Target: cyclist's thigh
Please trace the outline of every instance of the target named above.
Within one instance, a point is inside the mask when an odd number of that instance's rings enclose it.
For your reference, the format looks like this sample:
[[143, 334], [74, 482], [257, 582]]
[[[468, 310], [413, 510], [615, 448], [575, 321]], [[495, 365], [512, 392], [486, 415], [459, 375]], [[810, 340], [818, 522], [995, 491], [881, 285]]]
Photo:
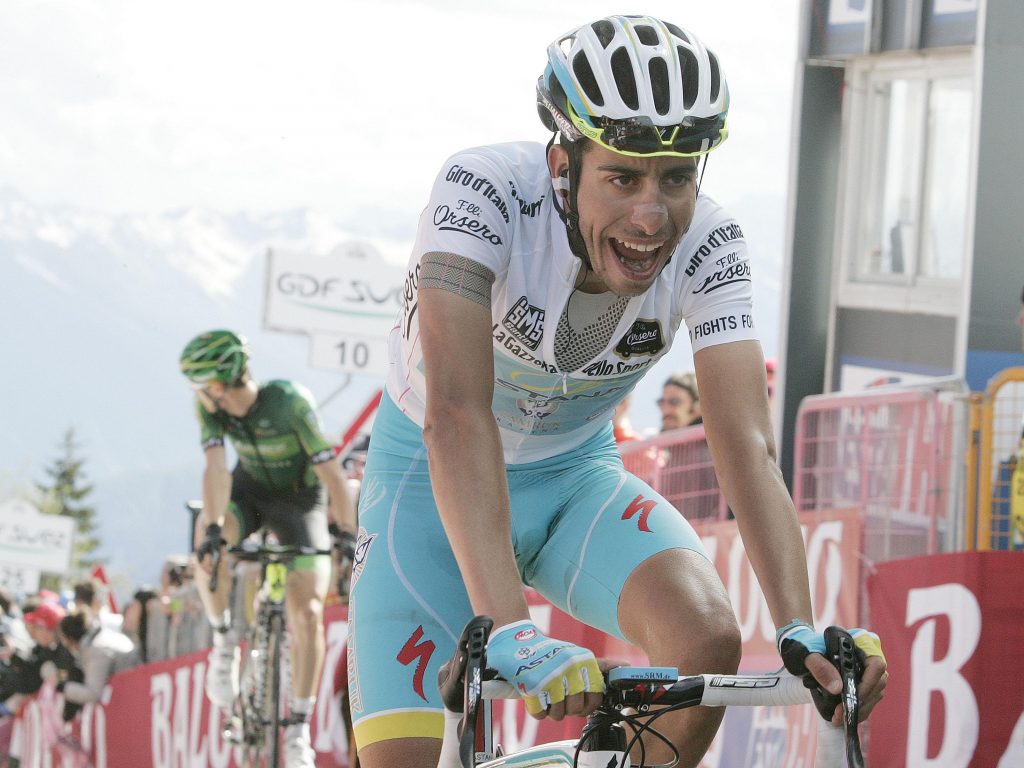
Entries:
[[416, 737], [441, 738], [444, 718], [436, 686], [438, 668], [451, 654], [471, 610], [463, 582], [435, 506], [419, 429], [384, 398], [377, 415], [361, 491], [358, 534], [350, 606], [349, 687], [353, 722], [359, 749], [401, 736], [408, 744]]
[[280, 492], [266, 493], [262, 496], [259, 509], [263, 523], [275, 534], [280, 544], [321, 549], [329, 549], [330, 539], [327, 528], [326, 505], [322, 488], [312, 487], [290, 492]]
[[[330, 547], [330, 539], [327, 527], [326, 502], [322, 488], [312, 487], [289, 493], [266, 494], [261, 501], [260, 511], [264, 523], [276, 536], [280, 544], [326, 550]], [[330, 576], [330, 555], [301, 555], [292, 562], [289, 583], [290, 594], [297, 579], [321, 596], [325, 596]], [[300, 574], [308, 570], [316, 575], [298, 578]]]
[[521, 492], [513, 492], [513, 509], [518, 521], [523, 517], [517, 510], [529, 510], [532, 504], [538, 504], [557, 487], [561, 495], [559, 511], [546, 530], [546, 540], [537, 552], [531, 568], [525, 573], [527, 582], [558, 607], [588, 624], [620, 638], [625, 637], [618, 620], [618, 602], [625, 582], [634, 569], [653, 555], [669, 549], [682, 548], [704, 554], [700, 539], [682, 515], [646, 483], [625, 470], [613, 443], [591, 446], [588, 457], [567, 468], [562, 468], [545, 481], [535, 482]]
[[262, 486], [238, 464], [232, 474], [232, 481], [229, 512], [237, 522], [238, 534], [236, 540], [228, 541], [232, 545], [244, 539], [263, 525], [263, 520], [260, 510], [260, 500], [264, 492]]

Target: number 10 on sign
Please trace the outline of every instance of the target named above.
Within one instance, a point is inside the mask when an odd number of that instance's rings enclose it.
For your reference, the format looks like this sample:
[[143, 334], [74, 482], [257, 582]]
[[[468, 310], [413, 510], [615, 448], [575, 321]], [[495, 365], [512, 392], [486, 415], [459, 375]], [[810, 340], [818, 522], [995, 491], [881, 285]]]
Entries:
[[385, 376], [388, 368], [387, 346], [386, 339], [351, 335], [325, 334], [312, 335], [311, 356], [311, 366], [318, 369]]

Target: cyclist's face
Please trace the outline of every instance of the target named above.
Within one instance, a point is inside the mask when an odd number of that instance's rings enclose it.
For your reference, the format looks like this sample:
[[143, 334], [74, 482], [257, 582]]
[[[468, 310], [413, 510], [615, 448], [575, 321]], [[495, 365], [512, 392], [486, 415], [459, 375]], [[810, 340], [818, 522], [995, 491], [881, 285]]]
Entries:
[[583, 153], [577, 200], [580, 230], [593, 266], [593, 275], [589, 275], [581, 288], [593, 291], [610, 290], [621, 297], [642, 294], [662, 271], [678, 241], [692, 221], [696, 196], [697, 166], [694, 158], [666, 157], [633, 157], [618, 154], [592, 143]]
[[216, 381], [212, 381], [204, 383], [192, 383], [193, 389], [206, 409], [211, 411], [221, 407], [221, 401], [225, 394], [226, 388], [223, 383]]
[[661, 414], [663, 431], [687, 426], [694, 422], [699, 416], [699, 407], [692, 395], [687, 389], [671, 384], [666, 384], [663, 388], [663, 394], [657, 401]]

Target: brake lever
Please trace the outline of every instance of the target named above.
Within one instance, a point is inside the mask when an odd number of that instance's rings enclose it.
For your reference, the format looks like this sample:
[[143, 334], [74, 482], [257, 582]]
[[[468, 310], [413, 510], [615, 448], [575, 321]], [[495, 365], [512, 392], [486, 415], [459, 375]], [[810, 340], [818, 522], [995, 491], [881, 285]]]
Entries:
[[221, 559], [221, 551], [219, 547], [211, 554], [211, 562], [213, 570], [209, 582], [209, 589], [210, 593], [216, 592], [219, 579], [219, 567]]
[[825, 693], [824, 696], [832, 700], [833, 712], [835, 704], [841, 704], [843, 713], [842, 717], [848, 766], [852, 768], [863, 768], [864, 764], [858, 730], [860, 704], [857, 687], [864, 670], [865, 660], [864, 653], [856, 646], [852, 637], [846, 630], [839, 627], [831, 626], [825, 630], [826, 657], [836, 668], [841, 678], [842, 690], [839, 696]]

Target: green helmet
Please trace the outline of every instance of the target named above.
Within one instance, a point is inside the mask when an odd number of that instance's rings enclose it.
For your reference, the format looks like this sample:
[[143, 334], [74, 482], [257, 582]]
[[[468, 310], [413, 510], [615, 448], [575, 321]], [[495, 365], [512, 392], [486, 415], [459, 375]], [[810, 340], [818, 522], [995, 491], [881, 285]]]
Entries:
[[225, 330], [212, 330], [195, 337], [185, 347], [180, 358], [180, 367], [183, 374], [192, 382], [201, 383], [217, 381], [232, 385], [241, 377], [246, 368], [249, 357], [248, 345], [245, 338], [231, 331]]

